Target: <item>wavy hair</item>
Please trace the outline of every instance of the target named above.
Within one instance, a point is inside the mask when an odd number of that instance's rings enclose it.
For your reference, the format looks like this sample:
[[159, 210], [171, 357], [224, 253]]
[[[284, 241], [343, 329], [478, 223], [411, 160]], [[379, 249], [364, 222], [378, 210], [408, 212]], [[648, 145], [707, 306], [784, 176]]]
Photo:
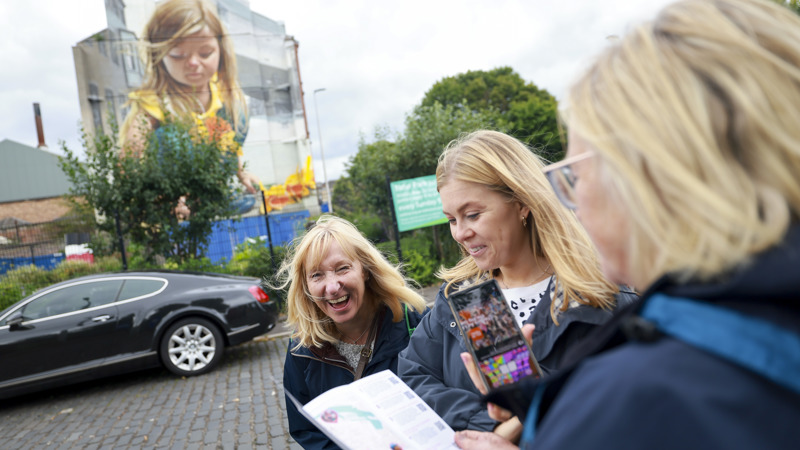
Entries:
[[628, 273], [636, 286], [646, 286], [667, 273], [679, 280], [707, 280], [747, 262], [751, 256], [781, 242], [789, 226], [800, 217], [800, 94], [800, 18], [782, 6], [760, 0], [693, 0], [677, 2], [664, 8], [653, 21], [642, 24], [608, 47], [572, 86], [561, 114], [571, 131], [593, 146], [608, 195], [628, 209], [632, 227], [628, 242]]
[[[167, 95], [170, 102], [163, 107], [174, 117], [187, 117], [198, 103], [192, 96], [181, 89], [179, 83], [168, 74], [163, 60], [170, 50], [184, 39], [208, 27], [209, 31], [216, 36], [220, 47], [220, 60], [217, 72], [221, 101], [226, 107], [235, 131], [240, 133], [247, 122], [247, 107], [238, 79], [237, 61], [232, 40], [219, 18], [215, 6], [204, 0], [168, 0], [158, 4], [142, 33], [141, 57], [145, 66], [145, 77], [140, 89], [154, 92], [161, 97]], [[125, 129], [133, 125], [126, 121], [123, 125], [122, 136], [126, 136]], [[127, 115], [132, 118], [137, 116], [134, 110]]]
[[326, 342], [333, 343], [338, 341], [333, 321], [324, 314], [315, 304], [307, 283], [307, 274], [321, 263], [333, 242], [337, 243], [347, 257], [360, 262], [366, 275], [365, 288], [369, 299], [376, 305], [383, 303], [392, 311], [394, 323], [404, 319], [403, 303], [418, 312], [422, 312], [426, 306], [424, 299], [408, 285], [414, 282], [401, 275], [400, 268], [392, 265], [370, 241], [351, 223], [335, 216], [323, 215], [316, 222], [305, 234], [294, 241], [278, 272], [279, 288], [284, 289], [288, 288], [288, 323], [295, 328], [293, 336], [298, 342], [295, 348], [315, 346], [320, 347]]
[[[476, 183], [507, 197], [509, 201], [516, 201], [528, 207], [532, 249], [535, 255], [547, 258], [555, 272], [556, 291], [563, 293], [565, 300], [557, 311], [555, 302], [551, 303], [551, 316], [557, 325], [558, 311], [565, 310], [575, 302], [595, 307], [610, 308], [614, 302], [613, 295], [619, 291], [618, 287], [606, 279], [601, 270], [596, 251], [590, 240], [572, 212], [563, 207], [542, 171], [544, 164], [524, 143], [506, 134], [494, 131], [479, 130], [451, 142], [440, 156], [436, 170], [437, 190], [452, 180]], [[495, 275], [479, 268], [472, 257], [462, 248], [463, 257], [453, 268], [441, 268], [437, 275], [446, 282], [448, 291], [461, 282], [475, 282]]]

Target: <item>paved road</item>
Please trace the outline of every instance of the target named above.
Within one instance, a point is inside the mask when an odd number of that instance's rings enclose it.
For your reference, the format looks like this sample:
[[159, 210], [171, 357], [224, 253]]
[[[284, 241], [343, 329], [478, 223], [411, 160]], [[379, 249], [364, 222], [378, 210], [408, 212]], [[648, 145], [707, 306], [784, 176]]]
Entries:
[[[288, 434], [282, 379], [285, 354], [288, 343], [288, 329], [281, 323], [270, 333], [251, 342], [228, 349], [220, 366], [210, 373], [198, 377], [179, 378], [160, 368], [0, 401], [0, 449], [301, 449]], [[420, 291], [429, 303], [433, 302], [437, 288], [429, 287]]]
[[0, 405], [0, 448], [11, 449], [300, 449], [288, 434], [282, 383], [283, 364], [288, 337], [261, 339], [228, 349], [222, 364], [212, 372], [198, 377], [178, 378], [164, 370], [156, 369], [3, 401]]

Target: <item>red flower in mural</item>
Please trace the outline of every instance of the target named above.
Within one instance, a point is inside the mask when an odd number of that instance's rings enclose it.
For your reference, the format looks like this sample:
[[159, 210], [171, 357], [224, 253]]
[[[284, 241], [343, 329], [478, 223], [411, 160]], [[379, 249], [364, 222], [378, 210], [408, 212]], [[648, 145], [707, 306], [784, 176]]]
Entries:
[[216, 116], [213, 116], [202, 119], [197, 119], [198, 123], [198, 129], [200, 137], [206, 139], [215, 144], [223, 151], [232, 151], [234, 152], [238, 150], [239, 145], [235, 140], [236, 133], [232, 128], [231, 124], [225, 120]]
[[213, 117], [209, 117], [204, 120], [204, 124], [208, 132], [209, 138], [213, 141], [218, 142], [225, 137], [228, 133], [233, 131], [230, 123], [218, 117], [214, 116]]

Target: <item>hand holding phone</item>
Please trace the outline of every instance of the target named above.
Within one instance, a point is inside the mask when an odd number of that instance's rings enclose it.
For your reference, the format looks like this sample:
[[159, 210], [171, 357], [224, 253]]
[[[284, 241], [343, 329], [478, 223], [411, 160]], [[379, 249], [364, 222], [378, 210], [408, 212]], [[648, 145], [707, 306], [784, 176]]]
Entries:
[[541, 376], [541, 370], [508, 305], [496, 281], [492, 280], [449, 294], [448, 302], [479, 374], [486, 391], [507, 384], [513, 383], [527, 376]]

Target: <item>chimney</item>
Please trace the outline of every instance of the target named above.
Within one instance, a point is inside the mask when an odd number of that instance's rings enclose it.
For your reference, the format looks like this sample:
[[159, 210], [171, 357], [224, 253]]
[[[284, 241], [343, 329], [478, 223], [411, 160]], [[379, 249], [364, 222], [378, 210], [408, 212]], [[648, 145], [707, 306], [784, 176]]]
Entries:
[[43, 149], [47, 149], [47, 145], [45, 144], [43, 128], [39, 102], [33, 103], [34, 109], [36, 127], [38, 140], [38, 144], [37, 148]]

